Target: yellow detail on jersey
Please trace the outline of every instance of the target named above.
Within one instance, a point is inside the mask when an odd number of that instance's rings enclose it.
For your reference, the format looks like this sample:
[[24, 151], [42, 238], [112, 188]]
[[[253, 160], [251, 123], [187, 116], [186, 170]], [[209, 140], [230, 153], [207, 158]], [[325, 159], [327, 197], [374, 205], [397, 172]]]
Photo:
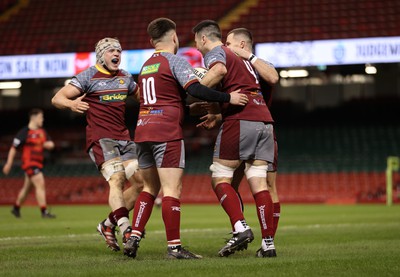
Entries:
[[141, 72], [141, 76], [142, 75], [150, 74], [158, 72], [159, 66], [160, 68], [160, 63], [158, 63], [156, 64], [148, 65], [143, 67]]
[[111, 75], [111, 73], [103, 68], [103, 67], [100, 66], [102, 65], [96, 64], [95, 66], [98, 71], [104, 74]]
[[100, 101], [105, 102], [109, 102], [124, 101], [127, 97], [127, 95], [125, 94], [113, 93], [115, 94], [109, 94], [100, 96]]

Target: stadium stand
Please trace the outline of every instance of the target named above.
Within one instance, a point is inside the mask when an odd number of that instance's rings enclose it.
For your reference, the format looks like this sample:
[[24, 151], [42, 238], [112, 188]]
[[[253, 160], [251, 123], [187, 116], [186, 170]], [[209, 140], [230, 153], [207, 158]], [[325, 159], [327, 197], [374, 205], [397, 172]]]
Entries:
[[[182, 0], [171, 2], [162, 0], [148, 1], [135, 1], [123, 0], [115, 1], [111, 4], [105, 0], [98, 0], [94, 6], [91, 1], [67, 0], [15, 1], [17, 0], [2, 1], [0, 8], [0, 33], [2, 37], [7, 37], [8, 43], [0, 45], [0, 51], [3, 55], [68, 52], [88, 52], [93, 50], [93, 45], [100, 37], [115, 36], [120, 39], [125, 49], [135, 49], [150, 48], [146, 30], [148, 22], [157, 17], [168, 17], [176, 21], [182, 47], [191, 44], [192, 38], [191, 28], [198, 22], [207, 18], [221, 21], [223, 33], [234, 27], [245, 26], [253, 32], [256, 42], [281, 42], [285, 41], [364, 37], [395, 36], [400, 34], [400, 21], [398, 17], [400, 10], [400, 2], [395, 0], [380, 1], [364, 0], [310, 0], [294, 1], [284, 0], [278, 1], [240, 1], [236, 0], [222, 1], [205, 0], [200, 2], [190, 2]], [[233, 10], [238, 16], [224, 16]], [[14, 15], [9, 16], [11, 9]], [[242, 4], [250, 2], [249, 6]]]
[[364, 37], [395, 36], [400, 34], [400, 21], [398, 17], [400, 10], [400, 2], [395, 0], [383, 1], [362, 0], [358, 1], [350, 0], [304, 0], [298, 1], [282, 0], [280, 1], [258, 1], [258, 5], [251, 8], [246, 16], [240, 17], [237, 21], [233, 22], [230, 27], [238, 27], [245, 26], [252, 31], [256, 42], [279, 42], [313, 40]]
[[[99, 38], [107, 36], [118, 37], [125, 49], [136, 49], [151, 48], [146, 30], [148, 23], [153, 19], [159, 17], [167, 17], [176, 21], [180, 35], [181, 45], [187, 45], [192, 39], [191, 28], [198, 22], [206, 18], [217, 19], [238, 4], [239, 0], [219, 1], [206, 0], [201, 2], [189, 2], [182, 0], [172, 2], [159, 0], [151, 1], [136, 1], [122, 0], [110, 2], [105, 0], [96, 1], [95, 5], [91, 1], [68, 0], [53, 1], [49, 0], [28, 1], [28, 5], [19, 9], [17, 15], [10, 17], [6, 20], [0, 22], [0, 33], [2, 37], [7, 36], [8, 43], [0, 45], [0, 52], [4, 55], [46, 53], [73, 52], [91, 52]], [[10, 9], [20, 5], [20, 1], [9, 1], [8, 6], [13, 5]], [[110, 19], [104, 21], [105, 17]]]

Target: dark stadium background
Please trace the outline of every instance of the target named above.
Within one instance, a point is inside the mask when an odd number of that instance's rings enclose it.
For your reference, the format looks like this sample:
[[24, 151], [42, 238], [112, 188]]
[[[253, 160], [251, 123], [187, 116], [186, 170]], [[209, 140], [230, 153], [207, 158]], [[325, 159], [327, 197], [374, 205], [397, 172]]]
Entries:
[[[364, 64], [318, 67], [308, 67], [309, 77], [292, 80], [289, 87], [282, 79], [274, 90], [272, 112], [275, 120], [279, 146], [278, 191], [282, 202], [347, 203], [385, 202], [385, 180], [386, 160], [388, 156], [400, 156], [400, 61], [391, 63], [374, 64], [378, 74], [366, 76]], [[176, 21], [181, 47], [193, 46], [191, 27], [203, 19], [213, 19], [220, 23], [225, 38], [226, 32], [235, 27], [246, 27], [253, 32], [255, 43], [400, 36], [400, 2], [395, 0], [379, 1], [366, 0], [236, 1], [169, 1], [131, 1], [127, 0], [105, 1], [2, 0], [0, 4], [0, 55], [14, 55], [82, 52], [92, 52], [96, 41], [106, 36], [118, 37], [126, 50], [151, 48], [146, 32], [147, 23], [158, 17], [167, 17]], [[47, 183], [48, 202], [52, 204], [65, 203], [107, 203], [107, 185], [100, 176], [84, 151], [85, 139], [85, 119], [68, 111], [60, 111], [51, 106], [50, 100], [56, 91], [64, 85], [65, 78], [22, 79], [21, 96], [12, 98], [0, 95], [0, 165], [4, 164], [14, 133], [28, 122], [27, 113], [33, 106], [45, 109], [45, 127], [56, 142], [56, 150], [47, 154], [45, 174]], [[217, 203], [211, 191], [208, 171], [213, 143], [216, 133], [195, 128], [197, 118], [188, 118], [185, 123], [187, 166], [182, 200], [188, 202]], [[22, 183], [22, 172], [16, 163], [10, 176], [0, 175], [0, 204], [11, 204]], [[138, 106], [129, 100], [126, 117], [129, 128], [133, 131]], [[400, 201], [400, 179], [398, 173], [394, 173], [394, 202]], [[253, 201], [244, 183], [242, 189], [245, 202]], [[314, 77], [324, 81], [315, 86], [306, 80]], [[356, 76], [364, 76], [368, 82], [354, 81]]]

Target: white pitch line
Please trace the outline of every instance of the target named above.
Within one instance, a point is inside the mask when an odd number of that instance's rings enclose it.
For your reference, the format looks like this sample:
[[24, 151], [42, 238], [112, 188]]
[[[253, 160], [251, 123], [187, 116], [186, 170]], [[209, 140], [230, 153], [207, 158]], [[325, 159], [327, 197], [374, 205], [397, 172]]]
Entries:
[[[300, 225], [291, 225], [283, 226], [279, 227], [279, 230], [311, 229], [334, 228], [362, 227], [382, 226], [382, 223], [340, 223], [338, 224], [322, 224]], [[91, 237], [96, 237], [100, 235], [96, 232], [92, 232], [94, 233], [60, 235], [54, 236], [38, 236], [8, 237], [0, 238], [0, 242], [5, 241], [9, 241], [17, 239], [19, 240], [42, 239], [47, 239], [56, 237], [59, 238], [68, 238]], [[229, 230], [226, 228], [206, 228], [202, 229], [181, 229], [181, 233], [195, 233], [200, 232], [204, 233], [219, 232], [226, 232], [226, 234], [229, 234]], [[161, 234], [165, 233], [165, 230], [155, 230], [153, 231], [146, 231], [147, 233], [156, 234]], [[383, 223], [386, 226], [400, 226], [400, 223], [394, 222]], [[252, 228], [258, 228], [258, 226]]]
[[[16, 239], [22, 240], [39, 239], [43, 239], [56, 238], [54, 237], [61, 238], [69, 238], [90, 237], [95, 237], [99, 236], [99, 233], [95, 232], [89, 234], [88, 233], [80, 234], [57, 235], [53, 236], [28, 236], [18, 237], [20, 236], [12, 237], [8, 237], [0, 238], [0, 242], [3, 241], [10, 241]], [[215, 229], [207, 228], [205, 229], [181, 229], [181, 233], [187, 233], [206, 232], [212, 232], [224, 230], [226, 229]], [[154, 231], [146, 231], [146, 233], [157, 234], [161, 234], [165, 233], [165, 230], [156, 230]]]

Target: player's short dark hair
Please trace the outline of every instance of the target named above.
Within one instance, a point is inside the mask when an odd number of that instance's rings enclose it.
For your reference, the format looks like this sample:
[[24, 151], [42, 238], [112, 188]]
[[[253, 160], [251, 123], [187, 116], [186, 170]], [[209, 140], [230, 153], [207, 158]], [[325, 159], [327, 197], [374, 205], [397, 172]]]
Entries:
[[215, 38], [222, 39], [221, 31], [219, 26], [217, 22], [212, 20], [203, 20], [194, 27], [193, 27], [192, 31], [194, 34], [199, 33], [201, 33], [211, 39]]
[[34, 108], [30, 110], [28, 115], [30, 116], [28, 117], [31, 117], [38, 114], [43, 114], [43, 110], [38, 108]]
[[168, 31], [172, 30], [176, 30], [176, 26], [175, 22], [170, 19], [166, 18], [158, 18], [150, 22], [147, 28], [147, 32], [153, 41], [158, 40], [164, 36]]
[[253, 43], [253, 37], [251, 32], [246, 28], [235, 28], [227, 33], [227, 36], [231, 34], [236, 35], [242, 35], [246, 37], [250, 42], [252, 45]]

